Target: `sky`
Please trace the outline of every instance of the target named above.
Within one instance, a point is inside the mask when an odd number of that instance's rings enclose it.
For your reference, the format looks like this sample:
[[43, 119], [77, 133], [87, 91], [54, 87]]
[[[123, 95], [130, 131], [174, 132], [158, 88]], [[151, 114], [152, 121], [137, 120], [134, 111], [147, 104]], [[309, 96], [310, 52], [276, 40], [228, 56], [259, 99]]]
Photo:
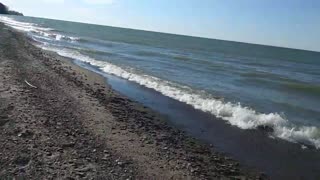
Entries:
[[105, 25], [162, 32], [195, 36], [251, 43], [320, 51], [320, 0], [0, 0], [4, 4], [8, 5], [11, 9], [19, 11], [23, 13], [27, 16], [41, 17]]

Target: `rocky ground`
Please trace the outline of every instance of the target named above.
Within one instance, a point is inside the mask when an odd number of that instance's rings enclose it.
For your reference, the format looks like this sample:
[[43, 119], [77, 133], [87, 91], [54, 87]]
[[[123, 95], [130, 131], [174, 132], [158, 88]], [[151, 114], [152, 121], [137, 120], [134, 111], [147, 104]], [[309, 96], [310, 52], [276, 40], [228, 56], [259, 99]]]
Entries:
[[215, 151], [214, 147], [203, 144], [189, 137], [182, 132], [168, 125], [161, 116], [147, 108], [119, 94], [111, 89], [102, 77], [72, 64], [70, 60], [36, 48], [25, 36], [10, 29], [0, 23], [0, 170], [0, 179], [10, 179], [14, 178], [29, 179], [266, 179], [264, 175], [244, 168], [237, 162], [226, 156]]

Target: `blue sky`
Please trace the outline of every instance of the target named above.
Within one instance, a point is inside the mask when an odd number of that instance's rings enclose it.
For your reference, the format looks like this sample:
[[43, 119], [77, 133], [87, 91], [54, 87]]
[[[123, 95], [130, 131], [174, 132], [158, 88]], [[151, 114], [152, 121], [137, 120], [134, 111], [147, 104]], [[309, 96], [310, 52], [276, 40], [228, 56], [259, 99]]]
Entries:
[[320, 51], [320, 0], [0, 0], [2, 2], [8, 5], [13, 9], [20, 11], [29, 16], [42, 17], [114, 26], [172, 33], [236, 41], [270, 45]]

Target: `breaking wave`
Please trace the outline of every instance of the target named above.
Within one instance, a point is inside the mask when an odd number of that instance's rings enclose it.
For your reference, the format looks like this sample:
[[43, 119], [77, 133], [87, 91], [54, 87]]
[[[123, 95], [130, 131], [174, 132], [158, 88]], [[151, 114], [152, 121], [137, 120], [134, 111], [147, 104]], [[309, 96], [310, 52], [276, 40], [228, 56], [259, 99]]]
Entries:
[[15, 29], [20, 31], [27, 32], [35, 34], [38, 38], [50, 40], [55, 40], [59, 41], [63, 40], [68, 41], [77, 41], [81, 39], [77, 37], [75, 37], [70, 36], [59, 34], [60, 33], [56, 33], [55, 34], [56, 30], [49, 28], [40, 27], [37, 25], [32, 23], [20, 22], [13, 20], [12, 18], [1, 16], [0, 18], [0, 22], [2, 22], [11, 27]]
[[209, 113], [226, 121], [230, 124], [238, 127], [242, 129], [257, 129], [261, 127], [268, 127], [272, 128], [271, 136], [277, 137], [292, 142], [300, 143], [306, 145], [311, 145], [317, 148], [320, 148], [320, 132], [319, 128], [312, 126], [298, 126], [291, 123], [284, 117], [277, 113], [272, 113], [266, 114], [257, 112], [253, 109], [243, 106], [239, 103], [235, 104], [230, 102], [225, 102], [221, 99], [217, 99], [201, 91], [194, 90], [189, 87], [161, 79], [150, 75], [138, 73], [135, 69], [117, 66], [105, 61], [99, 61], [88, 56], [86, 56], [76, 51], [68, 49], [60, 49], [56, 48], [42, 47], [44, 49], [57, 52], [59, 55], [81, 61], [97, 67], [103, 72], [123, 78], [159, 92], [166, 96], [190, 105], [197, 109]]
[[[211, 114], [224, 120], [230, 124], [238, 127], [242, 129], [257, 129], [263, 127], [267, 127], [273, 129], [270, 132], [271, 136], [277, 137], [282, 139], [307, 145], [312, 145], [320, 149], [320, 132], [319, 128], [312, 126], [299, 126], [291, 123], [284, 117], [277, 113], [271, 113], [267, 114], [258, 112], [251, 108], [243, 106], [239, 103], [226, 102], [220, 99], [215, 98], [208, 94], [202, 91], [195, 90], [190, 87], [168, 81], [152, 76], [138, 72], [134, 69], [126, 67], [121, 67], [105, 61], [100, 61], [84, 55], [80, 53], [78, 49], [55, 48], [44, 46], [39, 46], [45, 49], [57, 52], [59, 55], [74, 59], [76, 59], [94, 66], [98, 67], [102, 72], [114, 75], [123, 78], [159, 92], [166, 96], [190, 105], [197, 109]], [[18, 22], [10, 18], [4, 16], [0, 16], [0, 21], [13, 28], [22, 31], [30, 33], [34, 37], [41, 38], [48, 41], [52, 40], [59, 41], [82, 41], [82, 39], [75, 37], [64, 35], [60, 32], [50, 28], [39, 27], [38, 25], [32, 23]], [[298, 89], [305, 89], [304, 87], [294, 86]], [[43, 43], [46, 45], [50, 45], [50, 43]], [[177, 59], [185, 59], [183, 57]], [[315, 88], [315, 92], [319, 89]]]

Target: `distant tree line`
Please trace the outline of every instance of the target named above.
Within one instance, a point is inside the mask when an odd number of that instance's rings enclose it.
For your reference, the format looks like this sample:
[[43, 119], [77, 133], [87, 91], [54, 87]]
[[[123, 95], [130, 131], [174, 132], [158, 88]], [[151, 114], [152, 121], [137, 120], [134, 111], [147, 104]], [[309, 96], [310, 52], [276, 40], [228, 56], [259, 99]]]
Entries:
[[9, 9], [7, 6], [1, 3], [0, 4], [0, 14], [4, 14], [15, 15], [19, 15], [23, 16], [23, 14], [22, 13], [10, 10]]

